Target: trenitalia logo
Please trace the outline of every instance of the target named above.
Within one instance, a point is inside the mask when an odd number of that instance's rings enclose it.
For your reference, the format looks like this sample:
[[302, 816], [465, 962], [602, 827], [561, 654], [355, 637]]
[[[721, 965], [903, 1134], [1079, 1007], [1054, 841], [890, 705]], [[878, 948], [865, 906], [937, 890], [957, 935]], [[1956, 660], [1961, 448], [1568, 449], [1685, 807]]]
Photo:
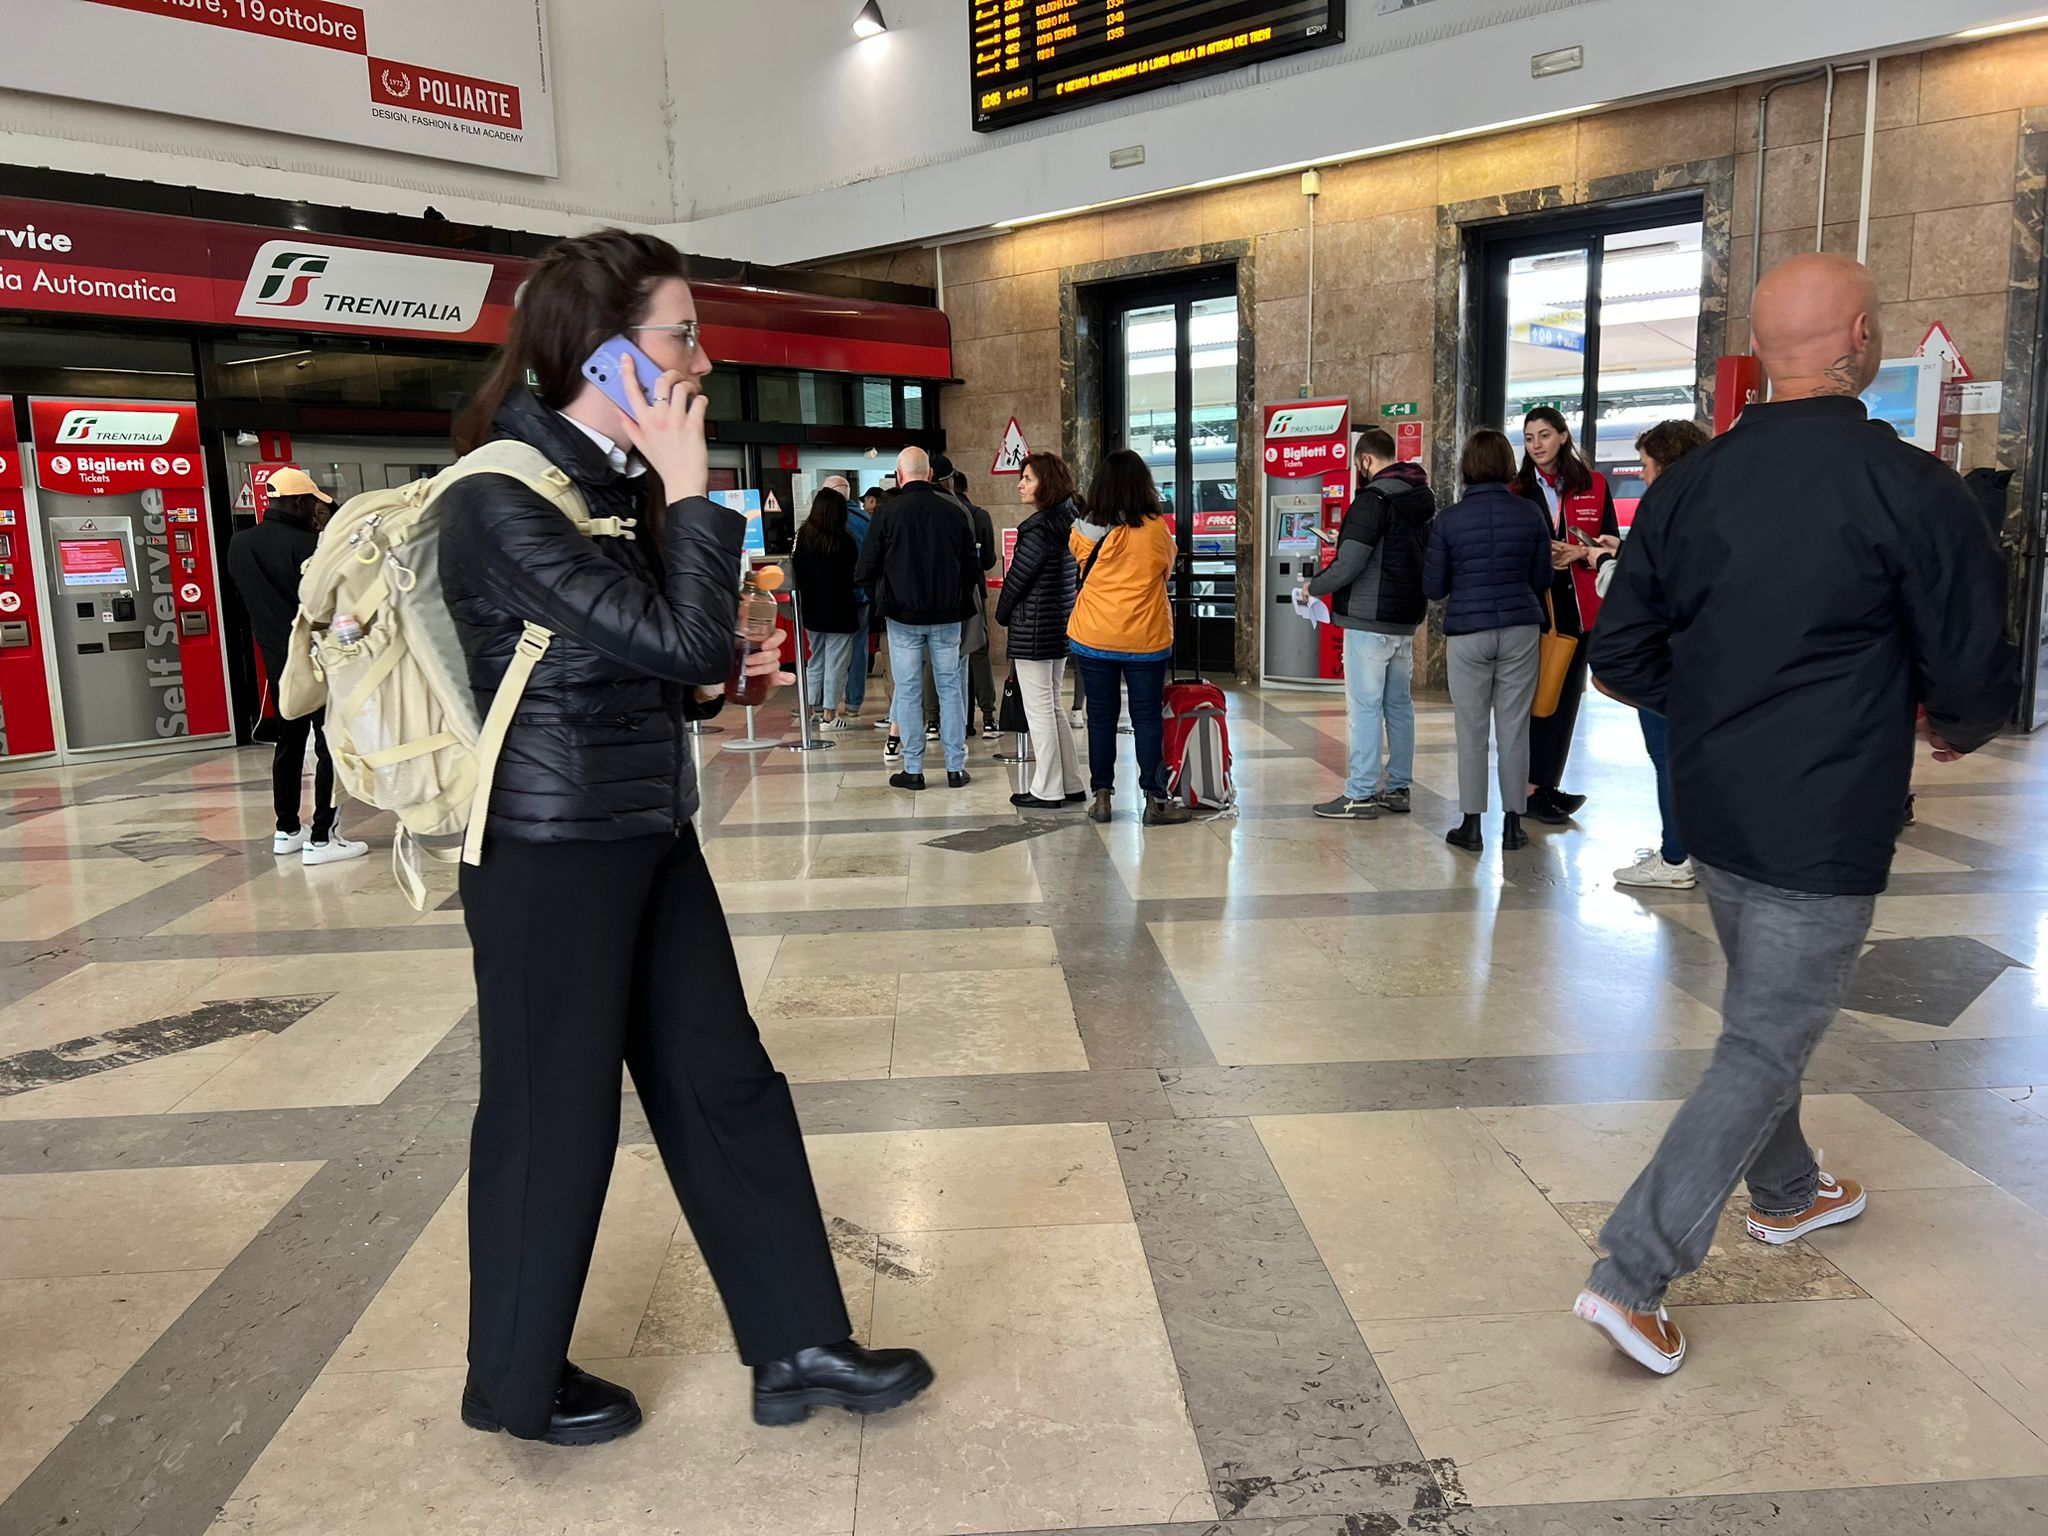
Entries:
[[264, 273], [253, 303], [291, 308], [303, 305], [308, 299], [314, 280], [327, 272], [330, 258], [315, 252], [286, 250], [278, 253]]
[[485, 263], [353, 247], [331, 247], [296, 241], [271, 241], [259, 250], [243, 289], [237, 315], [275, 320], [285, 315], [302, 324], [393, 331], [420, 331], [460, 335], [475, 329], [481, 318], [494, 268]]
[[175, 412], [76, 410], [65, 415], [55, 439], [58, 444], [90, 446], [160, 446], [171, 442], [181, 418]]

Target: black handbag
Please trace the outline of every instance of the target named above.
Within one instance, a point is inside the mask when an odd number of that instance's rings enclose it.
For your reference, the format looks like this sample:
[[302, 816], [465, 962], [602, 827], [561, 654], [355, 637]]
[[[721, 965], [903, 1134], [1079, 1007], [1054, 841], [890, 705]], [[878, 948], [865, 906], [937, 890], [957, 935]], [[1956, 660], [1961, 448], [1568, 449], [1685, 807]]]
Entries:
[[998, 730], [1004, 733], [1029, 733], [1028, 717], [1022, 700], [1020, 682], [1013, 666], [1003, 685], [998, 716]]

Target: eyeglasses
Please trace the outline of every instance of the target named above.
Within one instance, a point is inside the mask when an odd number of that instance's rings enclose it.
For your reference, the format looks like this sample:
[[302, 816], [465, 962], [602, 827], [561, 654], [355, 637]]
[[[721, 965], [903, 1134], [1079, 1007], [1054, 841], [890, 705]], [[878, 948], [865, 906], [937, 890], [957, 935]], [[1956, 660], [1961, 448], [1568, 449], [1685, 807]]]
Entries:
[[659, 325], [645, 325], [631, 328], [636, 334], [655, 332], [674, 335], [680, 338], [686, 348], [695, 350], [698, 344], [700, 325], [698, 321], [692, 320], [673, 324]]

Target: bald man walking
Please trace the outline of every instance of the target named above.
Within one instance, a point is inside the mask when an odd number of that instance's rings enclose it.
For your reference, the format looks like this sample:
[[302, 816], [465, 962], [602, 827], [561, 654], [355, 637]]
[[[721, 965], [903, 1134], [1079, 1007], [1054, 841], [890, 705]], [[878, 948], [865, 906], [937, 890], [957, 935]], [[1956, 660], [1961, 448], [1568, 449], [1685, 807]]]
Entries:
[[2017, 656], [2004, 635], [2005, 572], [1972, 499], [1953, 470], [1870, 419], [1861, 400], [1884, 356], [1876, 288], [1866, 268], [1840, 257], [1811, 255], [1781, 265], [1758, 288], [1752, 309], [1757, 350], [1772, 381], [1771, 403], [1751, 406], [1734, 429], [1666, 471], [1644, 499], [1592, 640], [1591, 667], [1606, 689], [1668, 719], [1676, 817], [1693, 852], [1727, 962], [1723, 1032], [1702, 1080], [1603, 1230], [1601, 1258], [1575, 1308], [1633, 1360], [1662, 1375], [1681, 1367], [1687, 1344], [1662, 1305], [1670, 1283], [1704, 1263], [1723, 1207], [1739, 1179], [1748, 1182], [1750, 1237], [1777, 1245], [1862, 1214], [1864, 1190], [1819, 1168], [1800, 1126], [1801, 1075], [1845, 996], [1889, 871], [1912, 766], [1916, 708], [1924, 708], [1937, 759], [1952, 760], [1987, 743], [2009, 719], [2018, 695]]
[[924, 790], [921, 682], [927, 660], [937, 681], [941, 708], [940, 732], [950, 788], [967, 786], [965, 693], [962, 685], [961, 624], [970, 608], [971, 583], [979, 583], [981, 567], [971, 526], [958, 504], [933, 488], [931, 461], [923, 449], [905, 448], [896, 463], [900, 493], [879, 511], [858, 556], [854, 585], [871, 589], [887, 626], [895, 700], [885, 761], [902, 765], [888, 780], [892, 788]]

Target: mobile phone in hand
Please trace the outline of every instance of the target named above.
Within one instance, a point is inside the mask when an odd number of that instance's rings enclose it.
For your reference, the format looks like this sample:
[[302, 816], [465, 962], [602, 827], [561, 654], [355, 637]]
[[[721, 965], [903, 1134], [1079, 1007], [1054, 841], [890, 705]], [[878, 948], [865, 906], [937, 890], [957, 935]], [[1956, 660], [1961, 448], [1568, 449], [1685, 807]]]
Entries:
[[650, 395], [665, 369], [624, 336], [615, 336], [595, 350], [583, 366], [582, 372], [608, 400], [619, 407], [629, 418], [637, 422], [638, 418], [631, 404], [626, 382], [627, 367], [631, 366], [643, 397]]

